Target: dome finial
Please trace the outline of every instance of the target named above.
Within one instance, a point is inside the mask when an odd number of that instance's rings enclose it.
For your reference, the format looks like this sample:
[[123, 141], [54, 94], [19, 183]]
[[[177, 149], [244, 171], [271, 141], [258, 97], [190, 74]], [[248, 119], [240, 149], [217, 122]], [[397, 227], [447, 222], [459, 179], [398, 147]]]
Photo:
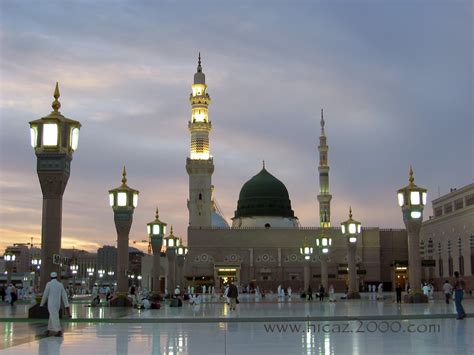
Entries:
[[414, 181], [413, 172], [412, 166], [410, 165], [409, 177], [409, 181], [410, 185], [414, 185]]
[[122, 184], [125, 185], [127, 181], [126, 174], [126, 170], [125, 166], [123, 166], [122, 177]]
[[199, 51], [198, 58], [198, 65], [197, 70], [198, 72], [202, 72], [201, 61], [201, 56]]
[[53, 96], [55, 99], [52, 104], [52, 107], [55, 112], [58, 112], [61, 106], [60, 101], [59, 103], [58, 99], [60, 96], [59, 88], [58, 83], [57, 81], [56, 84]]
[[159, 211], [157, 206], [156, 211], [155, 218], [158, 219], [159, 219]]

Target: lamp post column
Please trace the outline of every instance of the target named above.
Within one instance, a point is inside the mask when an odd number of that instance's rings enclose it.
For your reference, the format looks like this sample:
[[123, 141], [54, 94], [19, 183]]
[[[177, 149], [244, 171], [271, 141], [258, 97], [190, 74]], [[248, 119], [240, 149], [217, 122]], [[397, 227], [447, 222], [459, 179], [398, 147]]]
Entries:
[[355, 256], [356, 252], [356, 244], [348, 242], [347, 248], [348, 250], [348, 255], [347, 257], [348, 261], [348, 265], [349, 287], [348, 298], [360, 298], [357, 285], [357, 281], [356, 258]]
[[325, 292], [328, 292], [328, 268], [327, 270], [328, 255], [326, 254], [321, 254], [319, 257], [321, 265], [321, 283], [323, 286], [325, 290]]
[[62, 199], [69, 177], [73, 152], [77, 149], [78, 143], [79, 131], [81, 124], [77, 121], [64, 117], [59, 111], [61, 105], [58, 99], [60, 95], [57, 82], [54, 93], [55, 99], [52, 104], [53, 111], [46, 117], [30, 122], [31, 142], [37, 157], [37, 172], [43, 196], [42, 213], [41, 262], [41, 271], [43, 276], [40, 280], [40, 291], [44, 290], [51, 272], [56, 272], [61, 277], [61, 270], [58, 264], [53, 264], [53, 255], [60, 255], [61, 243], [62, 215]]
[[176, 256], [177, 266], [176, 279], [176, 283], [180, 285], [183, 290], [185, 289], [185, 287], [183, 277], [183, 271], [184, 267], [185, 257], [184, 255], [178, 255]]
[[113, 209], [114, 215], [114, 220], [117, 233], [117, 292], [123, 294], [128, 292], [128, 275], [127, 275], [129, 260], [129, 254], [128, 250], [129, 246], [129, 234], [133, 219], [133, 213], [138, 201], [138, 191], [131, 188], [127, 185], [126, 171], [124, 166], [122, 174], [122, 185], [116, 189], [109, 190], [109, 194], [110, 204]]
[[167, 283], [168, 293], [169, 291], [171, 295], [176, 287], [175, 274], [176, 276], [176, 249], [173, 247], [167, 247], [166, 254], [168, 262], [168, 272]]
[[403, 211], [404, 218], [404, 223], [407, 229], [408, 241], [409, 274], [409, 282], [412, 295], [422, 293], [421, 288], [421, 259], [419, 249], [419, 235], [421, 227], [421, 218], [419, 219], [405, 218], [405, 216], [409, 216], [409, 212]]
[[163, 245], [163, 238], [166, 232], [166, 228], [167, 224], [159, 220], [159, 212], [157, 207], [156, 209], [155, 220], [147, 224], [147, 231], [150, 238], [153, 254], [152, 281], [152, 292], [155, 294], [160, 294], [161, 290], [160, 275], [160, 271], [161, 249]]

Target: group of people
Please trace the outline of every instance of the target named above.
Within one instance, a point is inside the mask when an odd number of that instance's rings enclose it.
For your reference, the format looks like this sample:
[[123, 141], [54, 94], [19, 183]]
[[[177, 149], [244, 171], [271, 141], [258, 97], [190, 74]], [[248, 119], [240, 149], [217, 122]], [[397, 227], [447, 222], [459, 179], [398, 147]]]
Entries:
[[454, 300], [457, 314], [457, 320], [463, 319], [467, 316], [462, 305], [462, 301], [464, 297], [464, 290], [466, 286], [465, 282], [460, 278], [459, 272], [454, 272], [455, 280], [454, 284], [452, 285], [446, 280], [443, 286], [443, 292], [445, 296], [445, 300], [446, 304], [449, 304], [449, 299], [454, 296]]
[[8, 302], [12, 307], [17, 300], [18, 298], [18, 291], [16, 287], [11, 283], [5, 288], [2, 286], [0, 289], [0, 293], [2, 301], [3, 302]]
[[[322, 284], [320, 284], [317, 291], [315, 295], [321, 302], [325, 300], [324, 299], [326, 295], [326, 290]], [[313, 300], [313, 291], [311, 285], [309, 285], [306, 295], [304, 292], [300, 292], [301, 296], [306, 298], [307, 295], [307, 300], [309, 301]], [[331, 284], [329, 287], [328, 293], [329, 299], [330, 302], [334, 302], [336, 301], [335, 296], [335, 290], [333, 285]]]

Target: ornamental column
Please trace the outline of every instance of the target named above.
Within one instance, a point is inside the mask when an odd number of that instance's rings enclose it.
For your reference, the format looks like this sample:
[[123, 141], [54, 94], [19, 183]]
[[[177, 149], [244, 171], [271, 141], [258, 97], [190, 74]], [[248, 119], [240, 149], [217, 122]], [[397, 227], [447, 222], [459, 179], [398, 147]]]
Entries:
[[54, 255], [60, 255], [62, 230], [62, 199], [70, 174], [70, 167], [73, 155], [78, 146], [80, 122], [67, 118], [60, 113], [61, 104], [58, 100], [60, 96], [58, 84], [57, 82], [54, 93], [55, 99], [52, 104], [53, 111], [49, 115], [37, 120], [29, 122], [31, 135], [31, 143], [37, 157], [37, 172], [43, 196], [42, 217], [41, 260], [41, 268], [40, 291], [44, 290], [49, 278], [50, 273], [54, 271], [61, 277], [60, 263], [54, 259]]
[[150, 239], [152, 247], [153, 253], [152, 284], [152, 292], [155, 294], [161, 294], [160, 284], [160, 275], [161, 267], [160, 263], [161, 257], [161, 249], [163, 245], [163, 238], [166, 232], [166, 228], [167, 224], [159, 220], [158, 207], [156, 210], [155, 220], [147, 224], [147, 229]]

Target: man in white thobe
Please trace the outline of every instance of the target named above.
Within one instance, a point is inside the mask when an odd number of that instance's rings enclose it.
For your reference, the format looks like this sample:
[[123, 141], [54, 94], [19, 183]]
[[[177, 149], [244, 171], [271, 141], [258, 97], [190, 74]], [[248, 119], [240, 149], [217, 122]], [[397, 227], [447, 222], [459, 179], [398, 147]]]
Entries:
[[60, 324], [59, 313], [61, 306], [61, 299], [63, 303], [69, 316], [70, 317], [69, 304], [66, 292], [62, 283], [57, 280], [57, 273], [52, 271], [51, 275], [51, 280], [46, 285], [40, 305], [42, 308], [47, 300], [48, 304], [49, 317], [48, 328], [48, 335], [62, 336], [62, 329]]

